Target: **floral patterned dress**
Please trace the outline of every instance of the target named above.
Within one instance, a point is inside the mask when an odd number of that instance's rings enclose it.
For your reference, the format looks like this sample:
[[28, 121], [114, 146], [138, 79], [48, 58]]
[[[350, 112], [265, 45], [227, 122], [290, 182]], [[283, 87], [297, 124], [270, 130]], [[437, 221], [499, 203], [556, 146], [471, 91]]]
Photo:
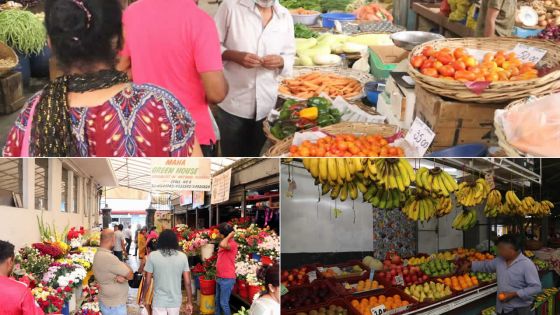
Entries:
[[[128, 157], [141, 156], [148, 157], [171, 156], [191, 156], [193, 149], [195, 124], [192, 120], [190, 115], [174, 96], [164, 89], [148, 84], [139, 85], [131, 83], [130, 85], [104, 103], [94, 107], [71, 107], [70, 112], [73, 133], [78, 147], [77, 151], [81, 157]], [[9, 134], [3, 152], [3, 156], [22, 156], [23, 152], [24, 137], [30, 136], [25, 131], [30, 119], [32, 109], [41, 97], [42, 90], [29, 100], [22, 110]], [[32, 151], [30, 147], [30, 156]]]

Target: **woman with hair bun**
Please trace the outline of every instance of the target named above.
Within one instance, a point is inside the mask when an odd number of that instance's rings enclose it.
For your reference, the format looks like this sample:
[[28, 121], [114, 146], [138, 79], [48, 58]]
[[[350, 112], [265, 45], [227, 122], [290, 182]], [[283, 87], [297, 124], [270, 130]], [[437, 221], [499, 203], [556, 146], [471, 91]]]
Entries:
[[280, 273], [278, 264], [274, 264], [273, 266], [263, 267], [259, 273], [259, 278], [263, 279], [265, 286], [265, 290], [258, 299], [253, 302], [249, 311], [249, 314], [254, 315], [280, 315]]
[[9, 134], [3, 152], [5, 156], [96, 156], [100, 157], [117, 156], [200, 156], [201, 152], [194, 135], [195, 124], [183, 105], [166, 90], [149, 84], [138, 85], [131, 82], [126, 74], [115, 70], [117, 52], [122, 48], [122, 11], [118, 0], [47, 0], [45, 4], [45, 22], [50, 46], [64, 74], [48, 84], [27, 102]]

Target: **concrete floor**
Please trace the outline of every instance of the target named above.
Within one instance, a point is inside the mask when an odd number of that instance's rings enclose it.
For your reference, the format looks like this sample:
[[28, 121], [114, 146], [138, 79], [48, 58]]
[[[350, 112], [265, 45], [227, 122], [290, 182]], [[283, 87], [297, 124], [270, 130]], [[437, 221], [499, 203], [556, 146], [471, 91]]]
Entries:
[[[19, 114], [19, 110], [13, 113], [5, 115], [0, 115], [0, 149], [4, 147], [6, 140], [7, 136]], [[25, 100], [33, 95], [45, 85], [47, 79], [42, 79], [32, 78], [29, 87], [24, 89]], [[218, 4], [207, 0], [199, 0], [199, 7], [210, 15], [213, 16], [216, 12], [218, 8]], [[23, 102], [21, 105], [23, 106]]]

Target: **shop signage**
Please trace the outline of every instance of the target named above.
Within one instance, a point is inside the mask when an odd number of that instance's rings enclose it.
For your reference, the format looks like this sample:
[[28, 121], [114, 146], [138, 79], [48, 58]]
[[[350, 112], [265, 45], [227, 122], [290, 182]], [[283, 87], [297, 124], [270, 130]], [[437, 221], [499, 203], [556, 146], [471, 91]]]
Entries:
[[420, 156], [424, 156], [425, 153], [430, 146], [432, 142], [435, 137], [435, 133], [421, 120], [417, 117], [413, 122], [413, 123], [405, 138], [405, 140], [417, 150]]
[[151, 160], [151, 187], [153, 192], [162, 191], [210, 191], [211, 187], [211, 163], [209, 159], [201, 158], [191, 158], [187, 159], [173, 158], [155, 158]]
[[374, 315], [380, 315], [385, 313], [386, 311], [385, 305], [382, 304], [375, 307], [371, 308], [371, 314]]
[[181, 206], [190, 205], [194, 208], [205, 205], [204, 204], [205, 191], [186, 191], [185, 192], [181, 192], [180, 197], [180, 204]]
[[222, 173], [212, 178], [211, 200], [211, 204], [217, 204], [229, 200], [229, 196], [231, 179], [231, 167], [229, 169]]

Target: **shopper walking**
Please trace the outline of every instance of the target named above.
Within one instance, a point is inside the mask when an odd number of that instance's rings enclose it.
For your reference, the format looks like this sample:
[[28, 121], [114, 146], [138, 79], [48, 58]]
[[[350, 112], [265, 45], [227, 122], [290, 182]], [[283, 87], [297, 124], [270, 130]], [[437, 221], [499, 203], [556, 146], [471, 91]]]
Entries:
[[126, 255], [127, 259], [130, 254], [130, 249], [132, 242], [132, 238], [131, 225], [128, 225], [126, 229], [124, 229], [123, 233], [126, 244], [125, 253], [125, 257]]
[[[187, 300], [184, 311], [188, 314], [192, 314], [193, 310], [192, 299], [190, 270], [187, 257], [179, 248], [178, 240], [176, 234], [171, 230], [167, 229], [162, 232], [158, 239], [157, 246], [157, 250], [150, 253], [147, 259], [145, 268], [146, 276], [145, 287], [148, 288], [153, 280], [153, 294], [152, 311], [154, 315], [179, 315], [182, 303], [181, 282], [181, 278], [187, 293]], [[142, 302], [144, 294], [140, 299]]]
[[498, 257], [493, 260], [468, 263], [462, 267], [463, 271], [467, 271], [471, 268], [473, 272], [486, 272], [497, 273], [498, 297], [496, 307], [497, 314], [510, 315], [526, 315], [533, 314], [531, 307], [534, 298], [542, 289], [540, 280], [537, 269], [533, 262], [521, 253], [521, 242], [517, 236], [510, 234], [506, 234], [497, 239]]
[[102, 230], [100, 241], [100, 246], [94, 257], [92, 269], [96, 280], [100, 284], [99, 295], [99, 302], [100, 310], [103, 315], [127, 315], [126, 303], [128, 295], [128, 280], [133, 279], [133, 273], [131, 268], [125, 263], [119, 260], [111, 251], [115, 245], [115, 232], [109, 229]]
[[515, 16], [517, 8], [517, 0], [482, 0], [477, 22], [476, 33], [476, 37], [489, 37], [500, 36], [507, 37], [512, 35], [515, 22]]
[[8, 136], [3, 152], [4, 156], [95, 156], [99, 157], [128, 156], [201, 156], [200, 149], [195, 140], [195, 123], [177, 98], [165, 90], [153, 85], [131, 83], [126, 74], [115, 70], [116, 56], [122, 42], [122, 11], [118, 0], [46, 0], [45, 5], [45, 23], [52, 51], [64, 75], [49, 83], [29, 100], [18, 117]]
[[114, 255], [121, 261], [123, 261], [124, 260], [123, 251], [126, 247], [125, 243], [125, 239], [123, 231], [123, 226], [124, 225], [120, 224], [116, 226], [116, 231], [114, 232], [114, 236], [115, 240], [113, 250]]
[[260, 272], [259, 278], [263, 279], [265, 287], [265, 291], [261, 294], [259, 298], [253, 302], [249, 311], [249, 315], [280, 315], [280, 284], [279, 277], [280, 273], [278, 263], [271, 266], [263, 267]]
[[137, 83], [152, 83], [164, 87], [173, 93], [188, 110], [196, 123], [196, 136], [201, 146], [205, 156], [214, 156], [216, 139], [215, 128], [209, 105], [221, 102], [226, 96], [228, 89], [224, 75], [219, 42], [216, 27], [209, 15], [199, 8], [193, 0], [142, 0], [134, 3], [127, 8], [123, 16], [125, 43], [121, 56], [121, 68], [126, 69], [130, 67], [133, 81]]
[[259, 156], [266, 139], [262, 129], [263, 121], [276, 104], [278, 85], [277, 76], [282, 75], [287, 76], [291, 74], [295, 56], [295, 42], [292, 16], [287, 9], [274, 0], [225, 0], [220, 6], [215, 16], [223, 52], [224, 70], [225, 76], [230, 86], [230, 91], [225, 100], [219, 104], [217, 119], [221, 137], [221, 148], [223, 156]]
[[236, 280], [235, 263], [235, 259], [237, 254], [238, 246], [234, 239], [234, 231], [232, 226], [226, 222], [219, 225], [219, 231], [223, 238], [219, 243], [218, 256], [216, 264], [216, 274], [217, 278], [215, 315], [231, 315], [231, 311], [229, 306], [229, 302], [232, 290]]
[[138, 236], [140, 233], [142, 228], [140, 224], [138, 224], [135, 231], [134, 242], [135, 242], [134, 255], [136, 258], [138, 251]]
[[15, 264], [15, 258], [14, 245], [6, 241], [0, 240], [0, 293], [0, 314], [23, 315], [40, 315], [44, 314], [35, 301], [27, 285], [14, 279], [9, 277]]

